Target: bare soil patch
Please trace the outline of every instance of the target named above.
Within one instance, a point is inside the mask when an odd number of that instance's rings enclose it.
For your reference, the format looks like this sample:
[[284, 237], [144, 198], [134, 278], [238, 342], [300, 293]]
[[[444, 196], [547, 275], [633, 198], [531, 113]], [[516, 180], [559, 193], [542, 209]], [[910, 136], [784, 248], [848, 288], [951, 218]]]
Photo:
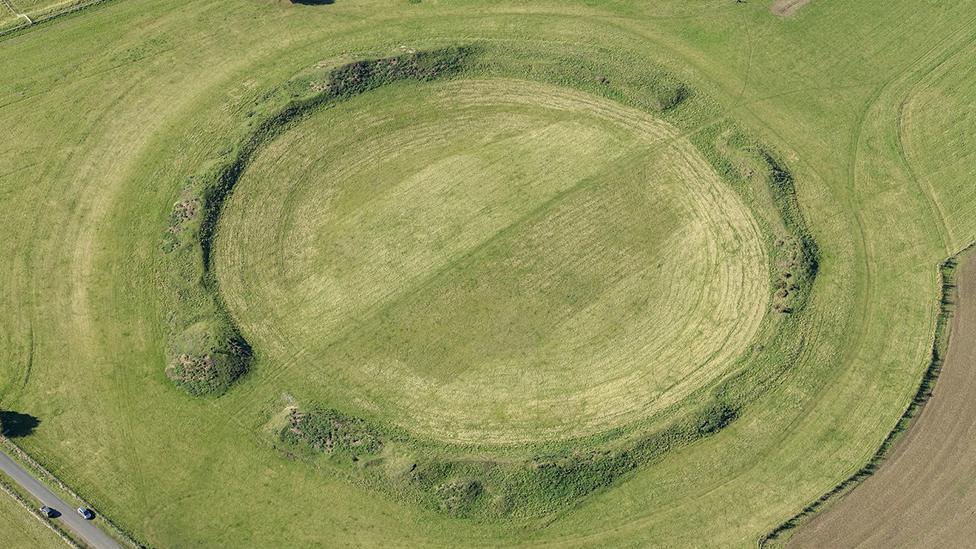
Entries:
[[919, 415], [915, 424], [903, 436], [877, 471], [862, 484], [802, 527], [789, 542], [789, 547], [898, 547], [969, 546], [976, 537], [976, 522], [972, 519], [976, 510], [976, 253], [969, 252], [962, 257], [956, 274], [957, 306], [951, 325], [949, 348], [932, 396]]
[[776, 0], [771, 7], [772, 12], [777, 16], [786, 17], [793, 15], [801, 8], [810, 2], [812, 0]]

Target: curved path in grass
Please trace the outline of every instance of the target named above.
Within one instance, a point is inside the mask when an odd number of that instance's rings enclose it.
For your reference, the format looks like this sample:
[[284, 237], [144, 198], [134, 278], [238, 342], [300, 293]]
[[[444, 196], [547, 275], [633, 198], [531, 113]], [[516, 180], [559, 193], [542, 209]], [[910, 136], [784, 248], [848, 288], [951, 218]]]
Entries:
[[967, 546], [976, 535], [976, 459], [976, 400], [972, 399], [976, 391], [976, 254], [970, 252], [965, 255], [957, 271], [957, 308], [951, 322], [951, 338], [944, 365], [932, 397], [919, 416], [916, 423], [896, 445], [892, 453], [875, 474], [845, 497], [819, 514], [792, 538], [789, 547], [826, 547], [841, 544], [846, 547], [902, 547]]

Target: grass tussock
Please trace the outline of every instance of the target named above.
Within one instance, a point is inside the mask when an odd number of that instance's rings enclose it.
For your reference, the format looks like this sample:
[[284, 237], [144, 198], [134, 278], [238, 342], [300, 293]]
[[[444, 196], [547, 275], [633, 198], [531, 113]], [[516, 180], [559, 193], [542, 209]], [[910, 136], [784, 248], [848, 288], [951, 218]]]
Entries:
[[304, 411], [292, 406], [288, 414], [288, 424], [280, 431], [280, 437], [284, 442], [301, 443], [316, 451], [331, 454], [339, 453], [352, 455], [361, 454], [371, 455], [379, 453], [384, 448], [379, 434], [372, 429], [364, 420], [344, 415], [334, 409], [314, 408]]

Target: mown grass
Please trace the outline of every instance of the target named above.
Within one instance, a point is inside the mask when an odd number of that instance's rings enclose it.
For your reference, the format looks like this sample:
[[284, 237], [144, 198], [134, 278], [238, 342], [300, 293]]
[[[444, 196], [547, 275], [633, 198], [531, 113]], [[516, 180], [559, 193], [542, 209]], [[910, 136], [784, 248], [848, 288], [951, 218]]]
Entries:
[[[939, 58], [965, 59], [974, 13], [969, 3], [924, 6], [905, 1], [844, 6], [813, 2], [792, 20], [774, 20], [763, 3], [480, 3], [459, 1], [432, 3], [338, 2], [330, 6], [242, 3], [130, 0], [112, 3], [2, 40], [0, 122], [12, 139], [0, 159], [0, 205], [8, 237], [0, 241], [0, 312], [0, 399], [5, 407], [42, 418], [39, 428], [20, 443], [106, 513], [156, 546], [248, 544], [252, 546], [366, 544], [475, 546], [505, 544], [747, 546], [865, 464], [910, 402], [926, 367], [937, 316], [930, 303], [939, 283], [931, 268], [953, 248], [972, 240], [971, 201], [964, 192], [967, 140], [942, 140], [932, 121], [944, 117], [962, 122], [971, 97], [965, 74]], [[254, 435], [289, 388], [259, 366], [220, 399], [194, 399], [174, 389], [163, 374], [165, 323], [160, 295], [160, 234], [189, 174], [247, 134], [247, 116], [269, 90], [323, 59], [379, 57], [402, 45], [422, 49], [481, 39], [505, 45], [534, 72], [551, 70], [532, 60], [531, 50], [576, 50], [594, 66], [651, 62], [714, 100], [714, 115], [729, 118], [778, 152], [795, 178], [799, 202], [820, 250], [818, 279], [801, 314], [785, 317], [803, 340], [768, 361], [788, 368], [769, 368], [764, 391], [719, 432], [669, 452], [638, 472], [542, 522], [508, 524], [461, 519], [363, 489], [340, 469], [283, 458]], [[929, 99], [912, 103], [901, 139], [920, 186], [898, 153], [899, 105], [924, 88]], [[476, 490], [465, 478], [445, 489], [461, 507]], [[949, 244], [937, 230], [941, 219], [949, 229]], [[932, 189], [940, 196], [935, 209], [926, 198]]]
[[34, 506], [34, 500], [21, 493], [6, 475], [0, 474], [0, 517], [4, 538], [4, 546], [13, 549], [32, 549], [61, 548], [69, 546], [56, 532], [42, 523], [40, 519], [24, 506]]
[[[939, 266], [941, 286], [937, 301], [938, 313], [928, 367], [923, 374], [916, 393], [894, 427], [885, 438], [869, 461], [849, 477], [845, 479], [798, 513], [759, 538], [758, 547], [782, 547], [794, 532], [825, 506], [848, 493], [869, 476], [873, 474], [889, 455], [896, 441], [911, 425], [931, 396], [936, 382], [942, 369], [949, 342], [949, 323], [953, 314], [956, 296], [955, 276], [960, 256], [969, 252], [968, 248], [944, 260]], [[960, 334], [956, 337], [966, 337], [966, 334]]]
[[[188, 178], [179, 201], [175, 203], [163, 236], [162, 248], [167, 257], [164, 280], [171, 297], [166, 373], [175, 384], [194, 395], [220, 395], [246, 373], [253, 352], [229, 316], [218, 291], [212, 268], [213, 237], [223, 204], [256, 151], [266, 142], [319, 106], [344, 99], [394, 81], [406, 79], [429, 80], [458, 72], [464, 59], [470, 52], [463, 48], [449, 48], [441, 51], [422, 52], [394, 57], [353, 62], [333, 69], [327, 76], [324, 90], [306, 93], [304, 97], [294, 98], [258, 124], [254, 131], [240, 144], [229, 163], [208, 168], [205, 172]], [[265, 109], [276, 109], [273, 103]]]
[[[545, 450], [531, 450], [528, 456], [520, 459], [499, 461], [485, 457], [473, 458], [453, 449], [455, 456], [420, 445], [406, 433], [411, 428], [399, 421], [398, 429], [390, 430], [380, 414], [379, 425], [361, 427], [373, 438], [396, 442], [395, 449], [388, 451], [378, 460], [368, 460], [374, 466], [363, 468], [354, 455], [354, 473], [366, 484], [457, 516], [510, 517], [543, 515], [572, 505], [581, 497], [617, 482], [625, 474], [641, 467], [678, 445], [687, 444], [703, 436], [713, 434], [733, 420], [739, 411], [764, 385], [755, 383], [756, 370], [764, 370], [762, 376], [770, 376], [770, 368], [759, 368], [769, 363], [758, 357], [750, 357], [753, 361], [719, 387], [716, 396], [698, 395], [706, 404], [693, 406], [691, 411], [674, 412], [682, 408], [676, 404], [650, 428], [647, 421], [585, 440], [579, 437], [568, 445], [549, 443]], [[734, 150], [759, 162], [761, 173], [751, 180], [739, 173], [734, 161], [724, 158], [715, 144], [703, 141], [702, 150], [741, 185], [751, 190], [745, 196], [764, 219], [766, 226], [778, 228], [777, 233], [767, 232], [766, 240], [777, 243], [778, 255], [786, 256], [769, 270], [779, 269], [779, 281], [788, 280], [788, 284], [775, 290], [790, 293], [789, 309], [778, 304], [774, 309], [777, 314], [798, 314], [812, 286], [816, 271], [815, 247], [797, 205], [791, 175], [767, 152], [741, 136], [738, 141], [724, 143], [723, 150]], [[693, 96], [688, 87], [667, 74], [645, 68], [643, 73], [631, 70], [623, 75], [606, 66], [600, 76], [581, 66], [574, 57], [560, 59], [557, 55], [544, 79], [582, 87], [594, 82], [603, 87], [599, 93], [620, 98], [632, 97], [632, 104], [641, 105], [659, 115], [686, 108], [699, 113], [710, 112], [707, 101], [701, 96], [686, 105], [681, 104]], [[300, 84], [329, 98], [336, 94], [333, 90], [346, 88], [344, 83], [335, 81], [353, 75], [356, 81], [365, 80], [372, 70], [361, 63], [354, 62], [329, 71], [320, 82], [307, 78], [300, 79]], [[337, 134], [333, 141], [326, 131], [324, 140], [315, 137], [289, 140], [276, 150], [271, 170], [278, 168], [288, 174], [281, 161], [301, 163], [288, 149], [318, 149], [320, 143], [340, 148], [345, 146]], [[509, 75], [505, 62], [515, 59], [515, 71], [523, 70], [509, 50], [505, 50], [505, 61], [501, 61], [487, 46], [479, 46], [480, 54], [474, 57], [474, 74]], [[324, 444], [319, 436], [302, 436], [293, 421], [279, 430], [286, 454], [299, 453], [294, 444], [302, 442], [331, 456], [336, 452], [331, 443]], [[798, 334], [786, 330], [781, 338], [776, 335], [785, 321], [778, 319], [768, 322], [764, 337], [772, 349], [766, 356], [776, 356], [798, 339]], [[292, 321], [304, 327], [306, 322], [300, 311], [291, 311], [285, 301], [271, 304], [275, 333], [288, 330]], [[233, 223], [253, 231], [256, 223], [260, 234], [274, 234], [277, 217], [273, 213], [268, 220], [273, 226], [265, 227], [265, 221], [248, 215], [238, 217]], [[334, 363], [345, 353], [356, 354], [359, 350], [345, 351], [340, 339], [338, 355], [318, 354], [302, 345], [303, 361]], [[319, 320], [324, 328], [313, 336], [328, 343], [342, 327], [324, 318]], [[375, 465], [387, 462], [413, 462], [409, 475]], [[438, 318], [414, 337], [428, 337], [438, 324], [457, 325], [461, 320], [442, 320]], [[367, 347], [385, 346], [384, 335], [366, 329]], [[277, 177], [264, 163], [258, 171], [261, 189]], [[260, 298], [246, 288], [233, 291], [237, 303]], [[480, 297], [477, 301], [480, 307], [496, 302], [507, 308], [504, 296]], [[334, 268], [327, 265], [303, 270], [287, 276], [306, 281], [307, 272]], [[437, 343], [453, 350], [464, 345], [463, 341], [478, 336], [467, 333], [454, 343]], [[438, 315], [452, 307], [464, 308], [454, 296], [450, 305], [436, 305], [433, 311]], [[334, 373], [329, 377], [330, 391], [337, 392], [343, 383]], [[698, 119], [683, 111], [681, 124], [693, 128]], [[236, 229], [225, 240], [224, 247], [245, 246], [235, 241]], [[455, 486], [465, 486], [466, 501], [452, 503], [458, 496]], [[266, 257], [260, 271], [281, 272], [284, 266], [269, 266]], [[658, 97], [680, 95], [680, 100], [661, 106]], [[269, 362], [288, 362], [287, 355], [268, 355], [264, 358]], [[437, 302], [437, 298], [422, 291], [418, 300], [424, 303]], [[306, 367], [301, 375], [306, 376], [303, 390], [307, 394], [312, 376]], [[429, 348], [421, 353], [426, 360], [433, 360], [439, 351]], [[349, 467], [348, 452], [339, 452], [344, 459], [329, 461]], [[222, 260], [229, 263], [248, 262], [232, 254]], [[263, 272], [254, 273], [246, 272], [263, 287]], [[409, 318], [423, 317], [427, 311], [410, 309]], [[275, 251], [248, 250], [252, 256], [262, 257]], [[244, 324], [251, 331], [263, 332], [251, 319]], [[519, 331], [533, 330], [540, 320], [533, 320]], [[753, 195], [771, 196], [769, 204], [754, 199]], [[359, 318], [340, 318], [342, 322], [363, 323]], [[349, 423], [361, 421], [333, 411]], [[476, 358], [450, 356], [453, 361], [470, 361]], [[256, 309], [263, 323], [270, 313]], [[493, 332], [504, 328], [488, 323], [486, 329]], [[479, 310], [464, 313], [471, 318], [478, 318]], [[397, 343], [398, 351], [410, 345], [409, 341]], [[261, 203], [279, 200], [261, 195]], [[493, 347], [509, 347], [510, 343], [495, 343]], [[407, 202], [399, 202], [397, 206], [408, 210]], [[477, 277], [473, 272], [465, 271], [464, 277]], [[391, 325], [400, 326], [409, 322], [398, 320]], [[322, 185], [328, 185], [329, 176], [326, 172]], [[366, 84], [357, 88], [364, 90], [374, 86]], [[369, 193], [388, 192], [370, 188]], [[362, 390], [357, 388], [350, 391], [355, 396]], [[308, 417], [322, 415], [310, 410]], [[628, 77], [638, 88], [628, 86]], [[373, 273], [365, 272], [359, 276], [370, 277]], [[486, 449], [478, 449], [480, 455], [485, 456]], [[303, 175], [292, 175], [300, 180], [305, 180]], [[490, 100], [491, 96], [481, 96], [481, 100]], [[284, 195], [292, 199], [293, 190]], [[403, 104], [417, 104], [400, 99]], [[502, 275], [495, 274], [490, 278], [497, 279]], [[326, 105], [326, 100], [313, 104]], [[571, 234], [582, 229], [569, 229]], [[460, 403], [470, 407], [471, 401]], [[364, 232], [371, 225], [363, 224]], [[435, 293], [446, 291], [438, 287]]]

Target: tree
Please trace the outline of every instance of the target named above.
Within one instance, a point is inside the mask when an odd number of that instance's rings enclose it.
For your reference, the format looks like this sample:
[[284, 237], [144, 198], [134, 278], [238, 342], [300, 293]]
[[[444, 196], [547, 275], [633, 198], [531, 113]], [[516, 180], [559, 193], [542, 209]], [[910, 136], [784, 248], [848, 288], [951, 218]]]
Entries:
[[0, 410], [0, 432], [4, 436], [11, 438], [21, 437], [30, 435], [39, 424], [40, 420], [32, 415], [20, 413], [9, 410]]

